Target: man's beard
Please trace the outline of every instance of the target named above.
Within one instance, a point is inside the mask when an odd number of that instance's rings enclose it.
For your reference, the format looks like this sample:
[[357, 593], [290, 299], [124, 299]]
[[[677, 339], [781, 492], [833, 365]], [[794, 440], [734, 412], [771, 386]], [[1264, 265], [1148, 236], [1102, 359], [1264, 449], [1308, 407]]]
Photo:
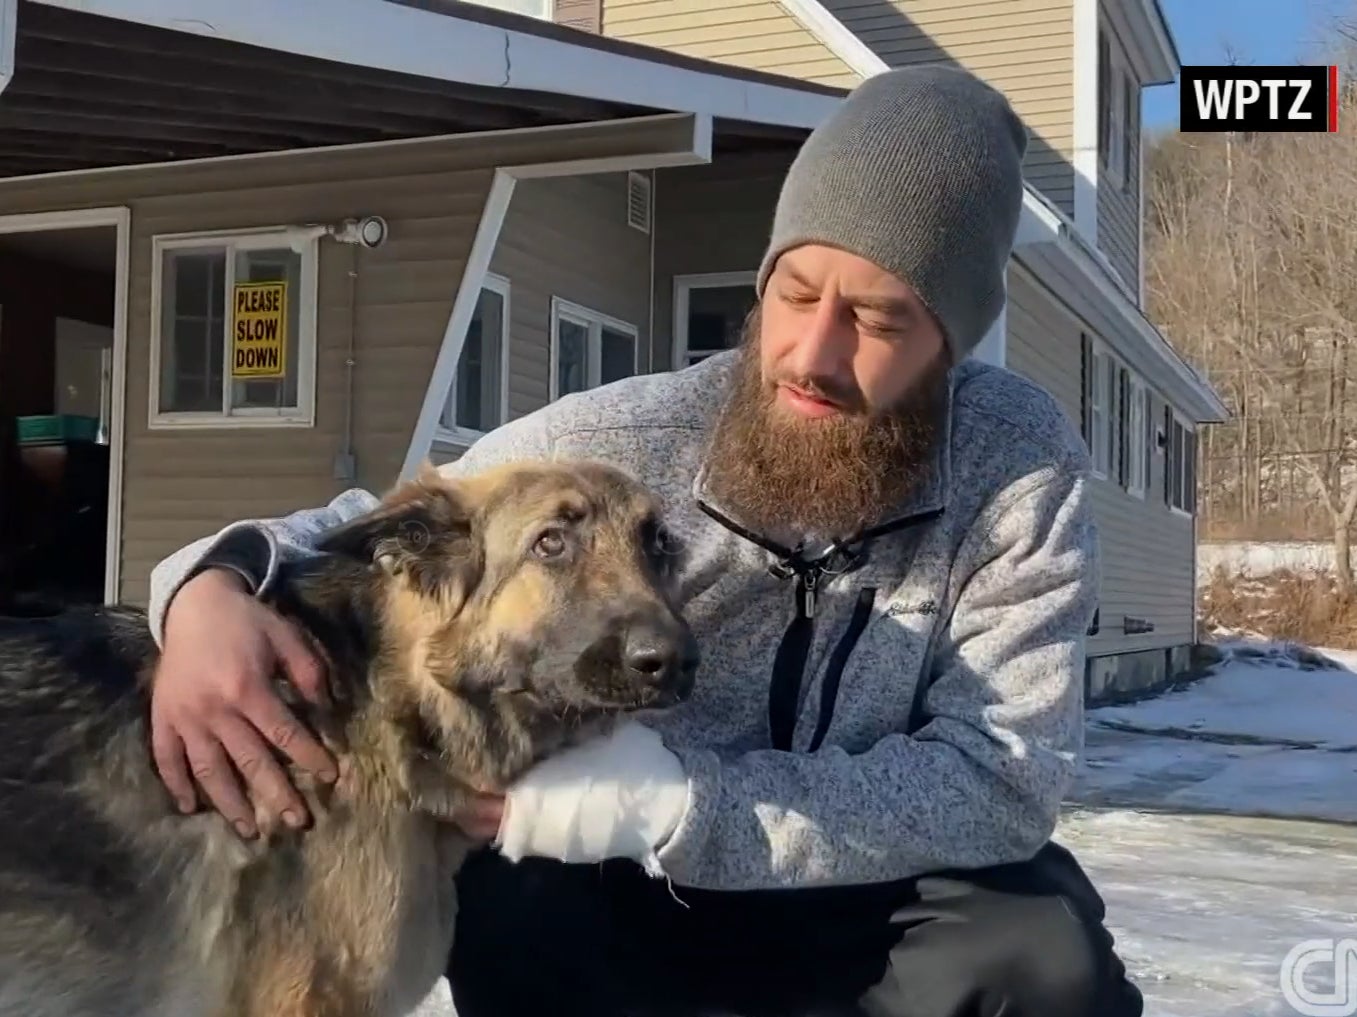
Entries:
[[712, 434], [706, 467], [708, 487], [719, 505], [738, 516], [739, 521], [771, 539], [792, 544], [809, 535], [829, 540], [850, 540], [863, 530], [886, 520], [928, 476], [945, 412], [948, 364], [941, 354], [893, 406], [870, 413], [860, 392], [817, 378], [777, 378], [835, 402], [841, 412], [823, 419], [803, 419], [777, 405], [776, 385], [763, 382], [759, 348], [759, 316], [757, 306], [746, 321], [735, 370]]

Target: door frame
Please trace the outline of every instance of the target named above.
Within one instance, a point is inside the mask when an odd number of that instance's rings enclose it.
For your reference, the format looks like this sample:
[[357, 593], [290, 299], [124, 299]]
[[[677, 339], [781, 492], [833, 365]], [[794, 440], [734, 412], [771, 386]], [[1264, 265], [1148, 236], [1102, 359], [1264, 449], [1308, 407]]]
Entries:
[[110, 445], [104, 595], [105, 604], [118, 603], [120, 589], [124, 475], [128, 334], [129, 267], [131, 212], [127, 206], [107, 206], [94, 208], [59, 210], [0, 216], [0, 235], [114, 226], [116, 251], [110, 420]]

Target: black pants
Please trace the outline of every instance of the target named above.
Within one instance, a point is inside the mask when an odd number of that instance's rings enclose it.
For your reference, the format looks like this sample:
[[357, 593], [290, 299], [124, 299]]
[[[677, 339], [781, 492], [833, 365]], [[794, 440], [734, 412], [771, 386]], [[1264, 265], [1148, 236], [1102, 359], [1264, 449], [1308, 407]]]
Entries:
[[573, 866], [536, 858], [514, 865], [488, 850], [470, 860], [459, 877], [460, 902], [456, 941], [448, 972], [460, 1017], [844, 1017], [1140, 1017], [1143, 1001], [1113, 951], [1102, 901], [1071, 855], [1052, 843], [1030, 862], [984, 870], [947, 873], [879, 886], [769, 892], [717, 893], [674, 887], [652, 879], [631, 863]]

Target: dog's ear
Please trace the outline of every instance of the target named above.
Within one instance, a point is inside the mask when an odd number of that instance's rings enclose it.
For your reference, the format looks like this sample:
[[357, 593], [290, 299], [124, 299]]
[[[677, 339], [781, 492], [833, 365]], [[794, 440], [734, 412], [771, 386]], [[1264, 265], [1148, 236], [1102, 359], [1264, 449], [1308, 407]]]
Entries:
[[374, 510], [327, 531], [318, 541], [317, 550], [377, 565], [394, 578], [402, 579], [422, 595], [450, 599], [458, 609], [479, 580], [481, 565], [480, 543], [474, 532], [473, 513], [454, 483], [440, 477], [429, 467], [414, 480], [402, 484], [389, 493]]

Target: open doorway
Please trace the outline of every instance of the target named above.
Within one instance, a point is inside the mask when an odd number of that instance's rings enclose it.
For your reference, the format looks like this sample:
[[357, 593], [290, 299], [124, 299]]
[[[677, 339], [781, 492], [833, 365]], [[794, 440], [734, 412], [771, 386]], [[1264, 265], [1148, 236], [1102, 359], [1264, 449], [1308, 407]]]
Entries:
[[72, 605], [117, 601], [123, 429], [121, 393], [124, 375], [127, 213], [117, 209], [0, 217], [0, 614], [50, 614]]

